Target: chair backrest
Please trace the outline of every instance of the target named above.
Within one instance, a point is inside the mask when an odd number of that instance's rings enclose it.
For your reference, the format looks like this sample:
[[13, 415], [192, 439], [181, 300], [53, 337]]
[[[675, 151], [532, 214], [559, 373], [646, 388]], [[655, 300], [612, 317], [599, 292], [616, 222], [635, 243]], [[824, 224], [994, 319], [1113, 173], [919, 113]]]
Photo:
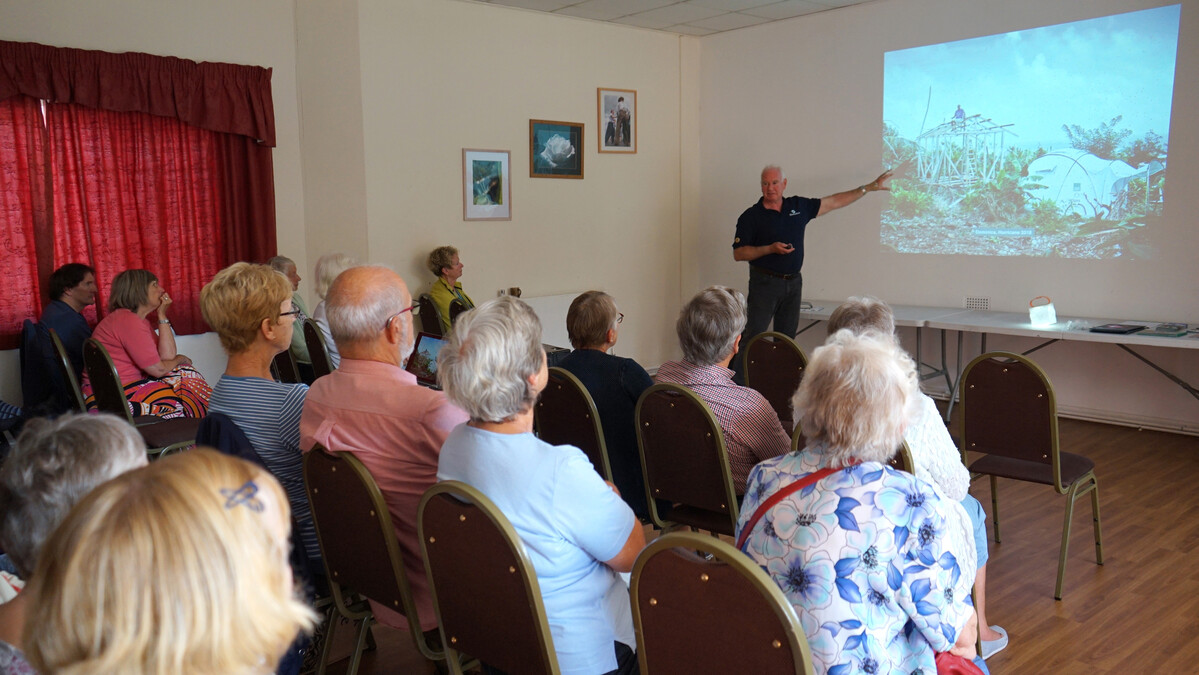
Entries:
[[73, 409], [79, 412], [86, 412], [86, 408], [80, 385], [71, 360], [55, 329], [49, 329], [49, 335], [54, 354], [62, 390], [58, 394], [64, 409]]
[[23, 403], [24, 407], [32, 409], [47, 405], [53, 405], [57, 402], [51, 400], [55, 393], [54, 385], [56, 369], [51, 368], [50, 347], [45, 326], [26, 318], [22, 325], [21, 340], [19, 346], [19, 361]]
[[448, 312], [451, 326], [456, 322], [457, 317], [467, 309], [465, 304], [461, 301], [456, 299], [450, 301]]
[[303, 323], [302, 328], [305, 341], [311, 360], [315, 377], [319, 378], [332, 372], [333, 367], [322, 332], [314, 319], [306, 318]]
[[[755, 562], [724, 541], [691, 532], [672, 532], [659, 537], [640, 553], [632, 571], [631, 598], [641, 672], [662, 675], [705, 673], [786, 673], [805, 674], [814, 672], [809, 646], [795, 610], [776, 583]], [[696, 553], [697, 548], [711, 555], [711, 560]]]
[[294, 357], [289, 349], [285, 349], [276, 355], [272, 361], [271, 367], [272, 373], [281, 383], [301, 383], [302, 381], [297, 364]]
[[997, 351], [983, 354], [971, 361], [963, 371], [961, 389], [963, 456], [969, 451], [1052, 465], [1056, 491], [1064, 494], [1066, 490], [1061, 484], [1058, 424], [1054, 392], [1047, 376], [1041, 368], [1029, 358], [1015, 353]]
[[[738, 500], [734, 490], [722, 431], [710, 409], [694, 392], [678, 384], [662, 383], [651, 387], [642, 394], [637, 404], [636, 425], [651, 518], [659, 528], [669, 525], [658, 513], [655, 500], [662, 499], [715, 514], [726, 514], [731, 520], [729, 535], [738, 518]], [[679, 507], [672, 510], [672, 520], [686, 524], [679, 516]]]
[[225, 414], [217, 412], [210, 412], [199, 421], [195, 441], [198, 445], [202, 445], [214, 448], [223, 453], [249, 461], [266, 469], [266, 464], [253, 447], [252, 443], [235, 421]]
[[905, 439], [889, 461], [888, 464], [894, 468], [915, 475], [915, 470], [914, 463], [909, 445]]
[[[331, 452], [318, 445], [304, 454], [303, 469], [306, 489], [322, 555], [335, 600], [343, 610], [348, 608], [346, 596], [352, 590], [409, 618], [417, 616], [390, 514], [381, 492], [371, 474], [359, 460], [348, 452]], [[418, 626], [419, 621], [412, 620], [409, 626]], [[418, 646], [423, 646], [424, 640], [417, 640]], [[419, 634], [419, 628], [413, 628], [415, 635]]]
[[435, 304], [429, 294], [425, 293], [419, 296], [418, 301], [422, 331], [439, 337], [443, 336], [443, 332], [440, 317]]
[[793, 427], [791, 400], [799, 385], [807, 364], [807, 358], [802, 349], [792, 338], [780, 332], [767, 332], [753, 336], [744, 350], [744, 369], [746, 386], [750, 387], [762, 394], [774, 409], [785, 430]]
[[84, 344], [84, 363], [92, 389], [97, 409], [122, 417], [131, 424], [135, 423], [117, 370], [106, 348], [94, 338], [88, 338]]
[[458, 651], [508, 673], [535, 673], [556, 674], [560, 672], [537, 578], [524, 546], [510, 522], [486, 496], [467, 484], [453, 480], [436, 484], [424, 494], [419, 507], [418, 533], [450, 667], [457, 669]]
[[549, 371], [549, 380], [534, 409], [534, 422], [540, 439], [552, 445], [571, 445], [583, 450], [597, 471], [606, 481], [613, 481], [602, 427], [594, 401], [585, 386], [571, 372], [559, 367], [551, 367]]

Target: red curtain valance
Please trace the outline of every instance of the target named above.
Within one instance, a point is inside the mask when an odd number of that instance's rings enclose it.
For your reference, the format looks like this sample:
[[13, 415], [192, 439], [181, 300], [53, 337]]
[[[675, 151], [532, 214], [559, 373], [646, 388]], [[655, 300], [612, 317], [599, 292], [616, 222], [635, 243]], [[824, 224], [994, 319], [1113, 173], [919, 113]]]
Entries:
[[121, 53], [54, 47], [35, 43], [0, 41], [0, 101], [20, 94], [53, 102], [74, 103], [94, 108], [122, 112], [140, 112], [174, 118], [200, 128], [250, 137], [271, 148], [276, 144], [271, 86], [271, 68], [207, 62], [133, 52]]

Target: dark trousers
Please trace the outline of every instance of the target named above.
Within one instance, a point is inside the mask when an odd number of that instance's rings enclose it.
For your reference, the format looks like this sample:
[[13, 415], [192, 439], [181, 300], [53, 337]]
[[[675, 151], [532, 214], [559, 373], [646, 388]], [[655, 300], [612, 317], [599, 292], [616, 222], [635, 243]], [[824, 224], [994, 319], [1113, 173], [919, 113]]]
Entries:
[[[616, 640], [614, 647], [617, 660], [617, 668], [604, 675], [639, 675], [640, 671], [639, 666], [639, 662], [636, 653], [627, 645]], [[481, 670], [486, 675], [507, 675], [507, 674], [486, 664], [481, 664]]]
[[[797, 334], [802, 292], [802, 275], [797, 275], [791, 279], [784, 279], [767, 274], [751, 264], [747, 301], [747, 323], [743, 332], [740, 346], [743, 351], [754, 336], [769, 330], [772, 322], [774, 331], [793, 337]], [[744, 369], [742, 355], [738, 354], [733, 358], [734, 382], [744, 385]]]

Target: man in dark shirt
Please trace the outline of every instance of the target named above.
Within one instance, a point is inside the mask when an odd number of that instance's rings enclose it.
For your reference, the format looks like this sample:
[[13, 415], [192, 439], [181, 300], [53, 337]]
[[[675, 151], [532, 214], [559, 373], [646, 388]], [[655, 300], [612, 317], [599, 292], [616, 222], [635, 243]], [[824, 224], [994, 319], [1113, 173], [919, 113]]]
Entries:
[[51, 302], [45, 307], [39, 323], [56, 332], [72, 362], [77, 376], [83, 372], [82, 346], [93, 332], [82, 314], [84, 308], [96, 302], [97, 287], [94, 269], [82, 263], [68, 263], [54, 271], [49, 280], [49, 295]]
[[[787, 180], [781, 168], [773, 165], [764, 168], [761, 174], [762, 198], [739, 216], [733, 247], [734, 260], [750, 262], [747, 320], [741, 343], [746, 346], [752, 337], [767, 330], [773, 321], [774, 330], [793, 337], [797, 333], [802, 289], [801, 269], [804, 256], [803, 242], [807, 224], [812, 219], [855, 202], [870, 191], [889, 190], [890, 171], [885, 172], [869, 183], [856, 188], [817, 199], [794, 196], [784, 198]], [[742, 360], [735, 357], [733, 366], [738, 384], [743, 381]]]

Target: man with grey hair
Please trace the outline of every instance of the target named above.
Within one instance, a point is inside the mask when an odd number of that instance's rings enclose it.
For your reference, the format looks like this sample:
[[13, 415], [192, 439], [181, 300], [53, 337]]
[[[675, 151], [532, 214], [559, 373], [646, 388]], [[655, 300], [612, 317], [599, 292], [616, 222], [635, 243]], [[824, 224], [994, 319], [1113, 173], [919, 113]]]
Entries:
[[[452, 429], [468, 419], [466, 413], [449, 402], [441, 392], [418, 385], [415, 377], [402, 367], [414, 346], [413, 301], [404, 280], [392, 270], [378, 266], [362, 266], [345, 270], [330, 286], [324, 302], [331, 333], [341, 355], [340, 368], [312, 383], [300, 421], [301, 447], [307, 453], [318, 443], [329, 451], [349, 451], [365, 465], [380, 488], [389, 509], [418, 612], [420, 626], [428, 641], [437, 631], [437, 622], [417, 535], [417, 510], [422, 493], [435, 483], [441, 446]], [[391, 609], [372, 603], [376, 618], [386, 625], [407, 631], [405, 618]]]
[[[814, 218], [856, 202], [868, 192], [889, 189], [890, 171], [886, 171], [870, 182], [853, 189], [817, 199], [796, 196], [784, 197], [787, 180], [781, 168], [770, 164], [761, 171], [761, 199], [742, 213], [737, 222], [733, 244], [733, 260], [750, 262], [747, 323], [743, 336], [744, 342], [768, 329], [773, 321], [774, 330], [794, 338], [797, 332], [802, 291], [801, 269], [804, 261], [804, 236], [807, 224]], [[742, 366], [739, 358], [733, 365], [738, 383], [742, 381]]]
[[750, 470], [760, 461], [781, 455], [790, 450], [790, 438], [773, 409], [763, 396], [755, 390], [735, 384], [732, 379], [733, 373], [728, 367], [738, 351], [746, 321], [746, 300], [740, 292], [726, 287], [712, 286], [695, 295], [683, 308], [676, 323], [676, 330], [685, 359], [663, 363], [657, 372], [656, 381], [680, 384], [693, 390], [712, 410], [724, 433], [734, 487], [739, 494], [743, 494]]
[[289, 348], [296, 361], [301, 373], [301, 379], [307, 383], [311, 383], [314, 378], [314, 373], [303, 330], [303, 323], [311, 314], [298, 290], [299, 283], [303, 280], [298, 273], [297, 266], [293, 260], [284, 256], [274, 256], [267, 261], [267, 265], [287, 278], [293, 287], [292, 306], [292, 311], [298, 311], [294, 324], [296, 328], [293, 332], [291, 343]]

